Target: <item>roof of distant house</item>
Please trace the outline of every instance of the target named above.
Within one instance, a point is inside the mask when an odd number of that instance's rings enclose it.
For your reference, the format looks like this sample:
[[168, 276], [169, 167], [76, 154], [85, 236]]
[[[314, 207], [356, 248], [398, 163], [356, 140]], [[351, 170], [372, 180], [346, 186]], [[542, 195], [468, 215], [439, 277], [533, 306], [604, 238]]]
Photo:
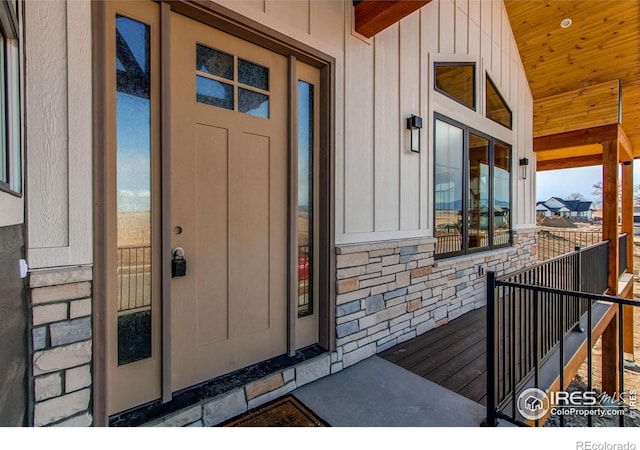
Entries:
[[591, 210], [595, 210], [595, 206], [593, 201], [577, 200], [565, 200], [559, 197], [552, 197], [548, 200], [543, 202], [537, 202], [536, 205], [542, 205], [548, 209], [553, 212], [557, 212], [563, 208], [561, 207], [553, 207], [548, 204], [554, 200], [563, 205], [569, 211], [583, 212]]

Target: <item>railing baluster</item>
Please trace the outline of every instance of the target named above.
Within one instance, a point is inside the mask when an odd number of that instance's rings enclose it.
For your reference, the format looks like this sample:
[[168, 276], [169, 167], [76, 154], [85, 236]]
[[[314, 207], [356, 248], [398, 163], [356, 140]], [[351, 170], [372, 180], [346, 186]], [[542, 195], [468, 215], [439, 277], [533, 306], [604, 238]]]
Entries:
[[[617, 399], [619, 401], [621, 398], [619, 394], [624, 391], [624, 320], [623, 313], [624, 307], [621, 303], [618, 306], [618, 362], [619, 384]], [[624, 407], [625, 406], [621, 405], [623, 409], [619, 417], [619, 427], [625, 427]]]
[[[538, 328], [539, 324], [539, 316], [538, 312], [539, 304], [538, 292], [533, 290], [534, 316], [534, 350], [534, 383], [534, 387], [538, 388], [540, 387], [539, 370], [540, 372], [539, 363], [539, 351], [538, 347], [539, 337], [539, 332]], [[540, 426], [539, 419], [536, 422], [536, 427]]]
[[[593, 327], [593, 310], [592, 312], [593, 305], [590, 299], [589, 302], [589, 308], [587, 311], [587, 380], [587, 392], [593, 392], [593, 333], [592, 335]], [[587, 417], [587, 425], [591, 427], [593, 426], [593, 418], [590, 413]]]

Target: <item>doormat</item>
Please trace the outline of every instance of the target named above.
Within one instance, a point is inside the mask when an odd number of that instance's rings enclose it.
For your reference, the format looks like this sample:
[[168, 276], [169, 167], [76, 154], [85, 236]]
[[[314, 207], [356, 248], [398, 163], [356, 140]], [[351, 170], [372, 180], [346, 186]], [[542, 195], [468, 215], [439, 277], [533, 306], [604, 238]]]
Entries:
[[226, 427], [328, 427], [329, 425], [310, 410], [293, 396], [289, 395], [257, 408], [256, 408], [241, 416], [233, 419], [221, 426]]

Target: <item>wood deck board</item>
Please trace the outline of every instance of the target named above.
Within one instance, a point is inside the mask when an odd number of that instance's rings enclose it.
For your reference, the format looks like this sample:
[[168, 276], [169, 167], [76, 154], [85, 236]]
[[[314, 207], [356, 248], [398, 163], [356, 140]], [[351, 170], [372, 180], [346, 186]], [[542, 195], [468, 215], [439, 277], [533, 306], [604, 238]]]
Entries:
[[469, 345], [476, 341], [473, 340], [486, 335], [482, 327], [476, 324], [472, 324], [466, 329], [462, 329], [442, 338], [438, 341], [423, 347], [416, 351], [412, 352], [406, 351], [403, 358], [394, 363], [419, 373], [425, 369], [424, 364], [425, 360], [429, 362], [427, 369], [430, 367], [436, 367], [455, 356], [463, 350], [465, 345]]
[[439, 327], [413, 339], [382, 352], [379, 356], [404, 368], [420, 376], [479, 403], [486, 404], [486, 306], [465, 314], [443, 326]]
[[[482, 311], [476, 310], [468, 313], [458, 319], [452, 321], [446, 325], [442, 326], [413, 339], [393, 347], [381, 353], [381, 356], [389, 361], [397, 364], [403, 367], [403, 363], [399, 363], [400, 360], [406, 359], [415, 353], [418, 353], [434, 345], [439, 345], [446, 338], [453, 334], [464, 334], [464, 330], [472, 323], [479, 321], [481, 322], [486, 319], [483, 307]], [[465, 321], [459, 321], [463, 317], [468, 319]]]

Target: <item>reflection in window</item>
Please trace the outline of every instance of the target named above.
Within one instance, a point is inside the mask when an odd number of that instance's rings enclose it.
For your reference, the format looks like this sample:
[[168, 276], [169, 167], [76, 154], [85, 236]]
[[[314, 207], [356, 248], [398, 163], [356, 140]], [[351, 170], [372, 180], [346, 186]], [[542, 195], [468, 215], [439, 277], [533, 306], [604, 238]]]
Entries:
[[243, 84], [263, 90], [269, 90], [269, 84], [268, 69], [266, 68], [241, 59], [238, 59], [238, 81]]
[[468, 205], [468, 233], [467, 240], [469, 249], [484, 247], [489, 245], [489, 169], [489, 141], [470, 132], [469, 137], [469, 182]]
[[475, 64], [471, 63], [435, 63], [435, 86], [436, 90], [475, 110]]
[[19, 21], [20, 16], [17, 12], [17, 6], [16, 2], [8, 3], [3, 1], [0, 5], [0, 22], [7, 27], [0, 27], [0, 187], [19, 193], [22, 188], [22, 180], [20, 106], [19, 43], [18, 39]]
[[122, 365], [150, 357], [151, 353], [151, 137], [150, 123], [151, 117], [150, 92], [150, 26], [119, 15], [116, 20], [116, 86], [116, 115], [117, 201], [117, 268], [118, 290], [118, 364]]
[[509, 244], [511, 239], [511, 211], [510, 178], [511, 156], [510, 148], [502, 143], [496, 142], [494, 145], [494, 191], [493, 196], [494, 210], [493, 233], [493, 240], [495, 246]]
[[484, 137], [464, 126], [435, 119], [435, 216], [436, 257], [449, 256], [511, 244], [511, 199], [510, 195], [511, 177], [511, 148], [490, 137]]
[[205, 104], [239, 112], [262, 118], [269, 119], [269, 69], [267, 68], [202, 45], [196, 43], [196, 101]]
[[437, 119], [435, 133], [435, 236], [437, 240], [436, 254], [460, 252], [462, 248], [463, 168], [463, 129], [446, 123]]
[[512, 128], [512, 113], [503, 98], [498, 91], [491, 79], [487, 75], [486, 80], [486, 116], [490, 119], [510, 129]]
[[0, 105], [3, 105], [0, 108], [0, 182], [8, 184], [9, 180], [8, 175], [8, 165], [9, 157], [7, 149], [7, 130], [6, 109], [4, 106], [6, 103], [6, 84], [5, 79], [6, 71], [3, 63], [5, 59], [4, 51], [5, 47], [5, 39], [0, 30]]
[[314, 86], [304, 81], [298, 81], [298, 204], [297, 227], [298, 255], [298, 317], [313, 314], [313, 230], [313, 164], [314, 156], [313, 152], [314, 138]]
[[196, 97], [198, 102], [232, 110], [234, 106], [233, 89], [232, 85], [200, 76], [196, 76]]
[[241, 88], [238, 88], [238, 109], [240, 112], [259, 117], [265, 118], [269, 118], [269, 97], [266, 95]]
[[217, 76], [230, 80], [234, 80], [234, 63], [233, 56], [198, 44], [196, 46], [196, 70], [198, 71]]

